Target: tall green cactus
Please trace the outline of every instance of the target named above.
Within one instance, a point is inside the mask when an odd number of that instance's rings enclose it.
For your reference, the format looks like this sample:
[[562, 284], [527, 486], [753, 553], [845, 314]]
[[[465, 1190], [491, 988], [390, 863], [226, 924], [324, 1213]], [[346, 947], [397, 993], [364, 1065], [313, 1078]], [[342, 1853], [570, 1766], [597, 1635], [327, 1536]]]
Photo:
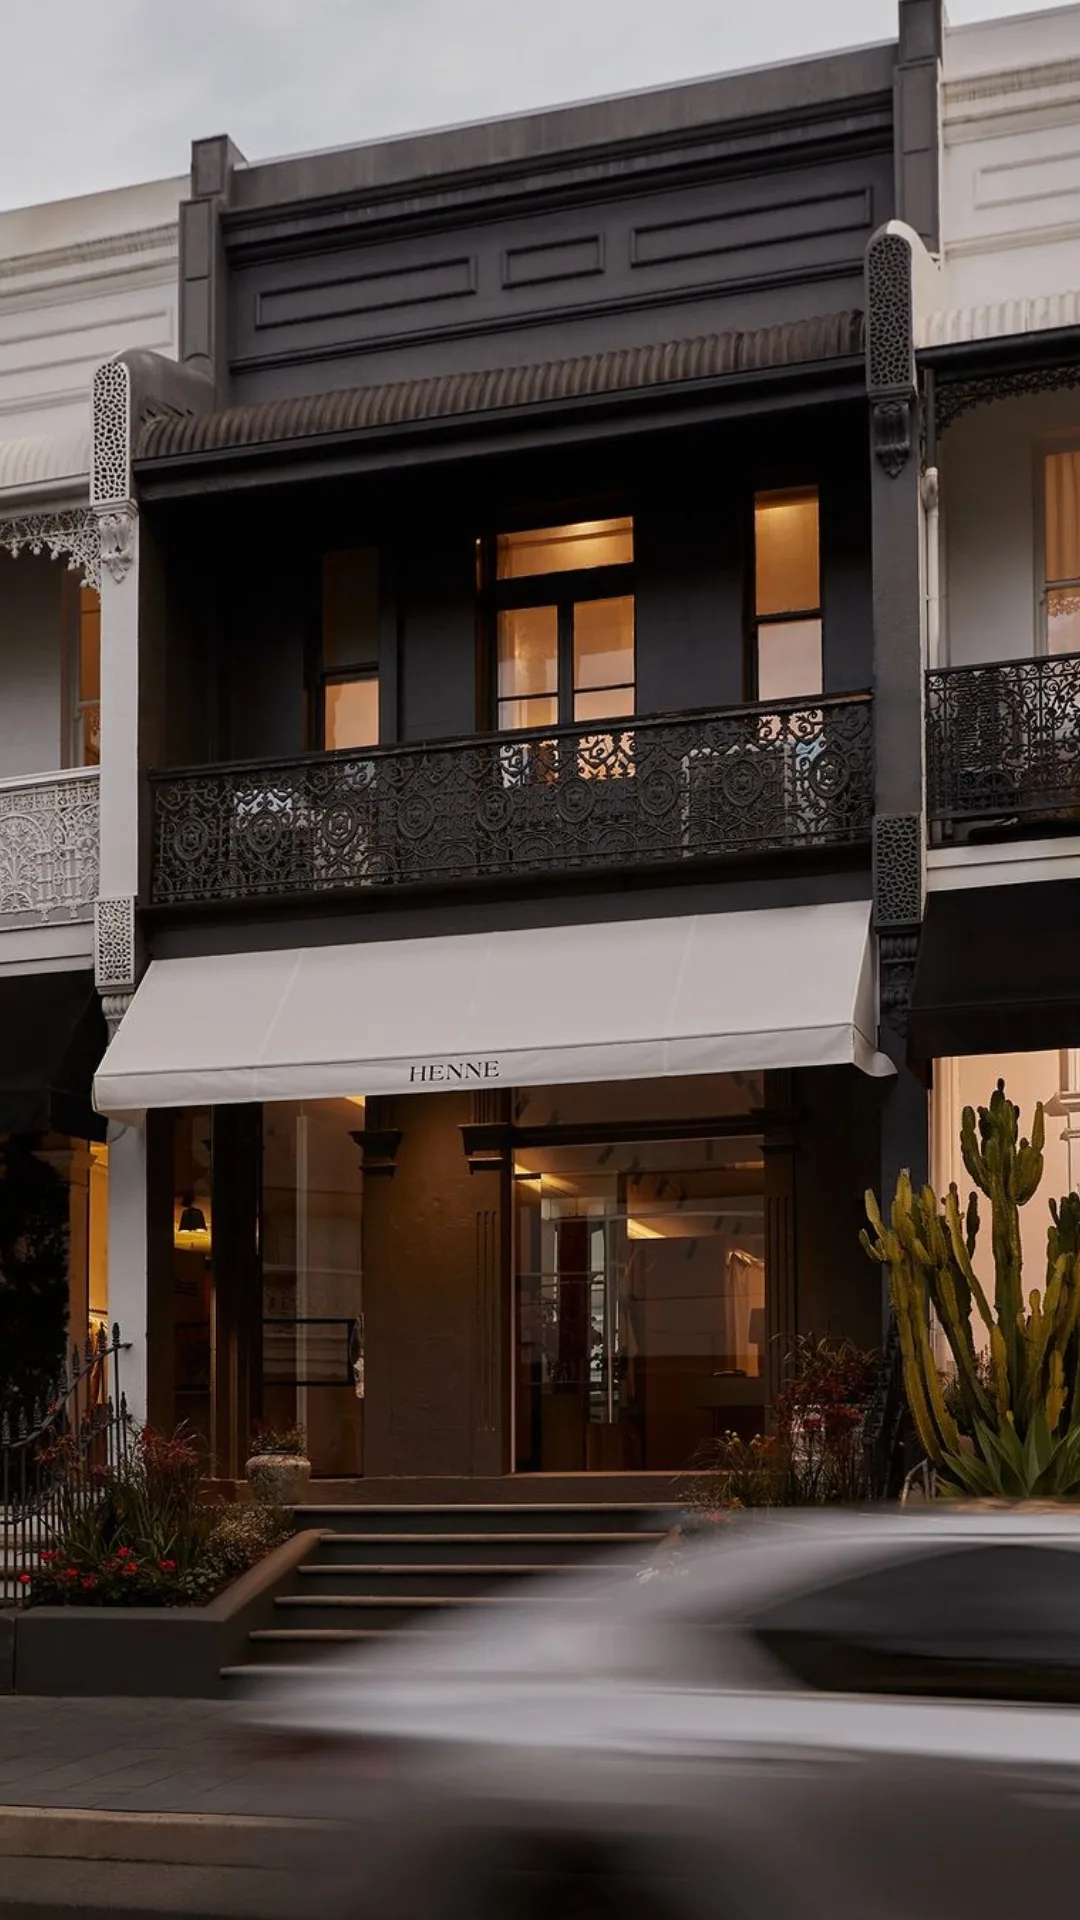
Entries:
[[[1036, 1193], [1043, 1175], [1044, 1110], [1036, 1106], [1030, 1140], [1019, 1137], [1019, 1114], [1000, 1081], [986, 1108], [963, 1110], [961, 1144], [964, 1166], [990, 1206], [995, 1283], [992, 1305], [975, 1274], [973, 1261], [980, 1225], [978, 1198], [972, 1191], [963, 1215], [955, 1183], [942, 1203], [929, 1185], [916, 1194], [906, 1171], [899, 1176], [887, 1225], [871, 1192], [865, 1197], [872, 1235], [863, 1230], [861, 1241], [870, 1257], [888, 1267], [891, 1300], [899, 1332], [907, 1398], [926, 1456], [957, 1486], [984, 1489], [982, 1473], [997, 1487], [1007, 1455], [1009, 1487], [1071, 1489], [1073, 1470], [1080, 1488], [1080, 1197], [1073, 1193], [1050, 1205], [1045, 1286], [1024, 1296], [1019, 1211]], [[965, 1425], [983, 1465], [971, 1466], [945, 1396], [931, 1341], [931, 1308], [951, 1349]], [[990, 1354], [990, 1387], [980, 1374], [973, 1318], [976, 1313], [987, 1331]], [[1015, 1462], [1022, 1456], [1029, 1462], [1022, 1472]]]

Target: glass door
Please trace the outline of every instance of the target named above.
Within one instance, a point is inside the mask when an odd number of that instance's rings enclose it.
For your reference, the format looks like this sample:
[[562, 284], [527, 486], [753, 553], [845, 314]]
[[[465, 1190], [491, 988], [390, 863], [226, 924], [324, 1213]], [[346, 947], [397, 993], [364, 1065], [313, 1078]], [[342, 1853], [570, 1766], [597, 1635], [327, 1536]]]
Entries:
[[514, 1171], [514, 1242], [516, 1309], [515, 1421], [517, 1469], [553, 1472], [684, 1468], [704, 1441], [728, 1429], [750, 1434], [763, 1428], [765, 1359], [764, 1170], [760, 1138], [543, 1147], [519, 1153]]

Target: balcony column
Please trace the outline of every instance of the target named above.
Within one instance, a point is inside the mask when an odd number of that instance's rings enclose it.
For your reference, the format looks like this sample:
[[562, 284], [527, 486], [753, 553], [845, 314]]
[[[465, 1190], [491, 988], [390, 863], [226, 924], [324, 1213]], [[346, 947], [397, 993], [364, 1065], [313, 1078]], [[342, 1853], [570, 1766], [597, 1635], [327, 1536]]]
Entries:
[[873, 843], [873, 907], [879, 966], [879, 1046], [895, 1063], [898, 1073], [885, 1094], [881, 1126], [881, 1189], [888, 1200], [901, 1167], [907, 1167], [917, 1182], [927, 1178], [928, 1106], [923, 1080], [909, 1068], [907, 1054], [908, 1020], [925, 900], [925, 841], [923, 688], [925, 661], [924, 533], [920, 451], [920, 412], [915, 360], [915, 278], [930, 263], [918, 235], [897, 221], [873, 235], [866, 255], [867, 381], [870, 407], [876, 768]]
[[[127, 363], [117, 359], [98, 368], [93, 382], [91, 504], [97, 519], [100, 547], [101, 643], [100, 883], [95, 909], [95, 976], [110, 1036], [114, 1036], [136, 986], [135, 915], [139, 862], [138, 685], [139, 528], [131, 481], [131, 381]], [[134, 1418], [145, 1419], [147, 1411], [147, 1236], [145, 1119], [110, 1122], [108, 1223], [110, 1312], [130, 1346], [123, 1372], [125, 1393]]]

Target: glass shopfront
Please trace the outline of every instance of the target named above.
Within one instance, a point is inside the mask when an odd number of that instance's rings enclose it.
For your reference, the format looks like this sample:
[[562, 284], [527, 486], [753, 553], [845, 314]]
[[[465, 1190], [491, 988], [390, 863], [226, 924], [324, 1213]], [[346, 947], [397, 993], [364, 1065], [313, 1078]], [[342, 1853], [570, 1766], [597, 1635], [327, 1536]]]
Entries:
[[522, 1151], [514, 1167], [514, 1235], [517, 1324], [516, 1466], [551, 1471], [682, 1468], [715, 1430], [761, 1431], [764, 1422], [765, 1364], [764, 1168], [760, 1138], [623, 1142]]
[[[760, 1103], [760, 1085], [746, 1076], [706, 1081], [567, 1090], [557, 1104], [557, 1122], [514, 1150], [512, 1235], [515, 1301], [515, 1463], [519, 1471], [664, 1470], [685, 1467], [703, 1443], [720, 1431], [759, 1432], [764, 1426], [766, 1387], [766, 1305], [763, 1148], [761, 1136], [739, 1119]], [[518, 1099], [523, 1120], [551, 1105], [551, 1091]]]
[[303, 1428], [316, 1476], [683, 1470], [717, 1433], [763, 1431], [778, 1330], [771, 1327], [765, 1212], [781, 1159], [767, 1155], [762, 1077], [734, 1075], [498, 1092], [498, 1151], [471, 1147], [478, 1112], [468, 1092], [411, 1094], [393, 1102], [392, 1122], [363, 1097], [178, 1113], [170, 1139], [173, 1413], [199, 1435], [218, 1473], [240, 1472], [256, 1424]]

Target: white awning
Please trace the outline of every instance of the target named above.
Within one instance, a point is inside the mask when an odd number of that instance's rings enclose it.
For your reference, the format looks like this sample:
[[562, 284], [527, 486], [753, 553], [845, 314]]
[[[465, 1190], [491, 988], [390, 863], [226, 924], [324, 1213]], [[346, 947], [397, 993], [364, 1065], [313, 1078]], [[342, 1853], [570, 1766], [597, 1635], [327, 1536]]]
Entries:
[[894, 1071], [876, 1049], [875, 987], [868, 902], [836, 902], [822, 905], [153, 961], [98, 1071], [94, 1100], [102, 1113], [121, 1114], [162, 1107], [405, 1093], [457, 1086], [545, 1085], [851, 1063], [874, 1076]]

